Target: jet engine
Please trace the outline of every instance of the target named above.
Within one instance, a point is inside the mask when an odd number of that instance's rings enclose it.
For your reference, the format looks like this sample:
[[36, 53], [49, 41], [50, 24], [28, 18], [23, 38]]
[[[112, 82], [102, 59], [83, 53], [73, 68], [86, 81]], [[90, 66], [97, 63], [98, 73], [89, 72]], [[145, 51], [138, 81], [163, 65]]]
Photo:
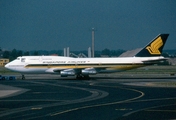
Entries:
[[80, 70], [69, 69], [60, 71], [60, 73], [61, 77], [65, 77], [70, 76], [79, 75], [77, 76], [83, 75], [84, 76], [93, 75], [97, 74], [97, 71], [93, 68], [88, 68]]
[[80, 72], [84, 75], [93, 75], [97, 74], [97, 71], [93, 68], [87, 68], [85, 69], [84, 69]]
[[66, 69], [68, 70], [64, 70], [60, 72], [61, 77], [74, 76], [76, 74], [74, 70], [72, 69]]

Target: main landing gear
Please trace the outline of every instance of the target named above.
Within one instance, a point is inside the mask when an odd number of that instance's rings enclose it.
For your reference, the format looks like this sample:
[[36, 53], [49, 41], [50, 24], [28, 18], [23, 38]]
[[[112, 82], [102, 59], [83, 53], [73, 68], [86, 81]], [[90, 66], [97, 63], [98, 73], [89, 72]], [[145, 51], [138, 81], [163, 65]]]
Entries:
[[22, 73], [22, 80], [25, 80], [25, 77]]
[[90, 80], [90, 79], [89, 75], [85, 75], [79, 74], [76, 76], [76, 79], [81, 80]]

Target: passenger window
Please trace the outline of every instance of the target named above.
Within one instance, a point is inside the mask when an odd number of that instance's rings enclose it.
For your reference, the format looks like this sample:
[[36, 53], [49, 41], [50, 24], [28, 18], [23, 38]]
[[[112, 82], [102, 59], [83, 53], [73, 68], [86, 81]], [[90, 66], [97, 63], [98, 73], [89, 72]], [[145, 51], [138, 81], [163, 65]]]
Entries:
[[21, 62], [25, 62], [25, 58], [21, 58]]

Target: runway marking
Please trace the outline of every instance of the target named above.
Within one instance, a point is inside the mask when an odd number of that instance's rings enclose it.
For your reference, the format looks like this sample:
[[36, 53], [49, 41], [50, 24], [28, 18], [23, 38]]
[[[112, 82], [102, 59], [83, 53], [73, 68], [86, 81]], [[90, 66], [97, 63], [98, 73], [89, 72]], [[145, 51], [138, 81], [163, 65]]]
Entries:
[[169, 104], [167, 105], [163, 105], [150, 107], [149, 108], [145, 108], [134, 111], [124, 114], [123, 116], [128, 116], [135, 113], [142, 111], [145, 111], [156, 108], [163, 107], [171, 106], [176, 105], [176, 104]]
[[58, 92], [31, 92], [34, 94], [47, 94], [45, 93], [50, 94], [56, 94]]
[[130, 110], [131, 111], [133, 109], [129, 108], [119, 108], [121, 109], [116, 108], [115, 110], [120, 111], [129, 111]]
[[33, 107], [35, 108], [31, 108], [31, 110], [41, 110], [43, 108], [41, 107]]
[[130, 83], [132, 82], [128, 83], [129, 82], [125, 83], [120, 83], [124, 85], [138, 86], [152, 87], [164, 87], [169, 88], [167, 87], [174, 88], [176, 87], [176, 82], [136, 82]]
[[155, 112], [176, 112], [176, 110], [146, 110], [144, 111]]
[[[50, 115], [50, 116], [54, 116], [66, 113], [73, 111], [84, 109], [96, 107], [99, 107], [111, 105], [122, 103], [126, 103], [126, 102], [141, 98], [142, 97], [145, 95], [143, 92], [135, 89], [127, 88], [119, 87], [115, 86], [114, 88], [124, 89], [133, 91], [138, 92], [141, 94], [140, 96], [125, 100], [116, 102], [107, 103], [95, 105], [93, 105], [81, 107], [71, 109], [56, 113]], [[92, 84], [95, 86], [108, 87], [113, 87], [111, 86], [97, 85], [94, 84], [96, 83]]]
[[0, 102], [64, 102], [69, 100], [59, 100], [45, 99], [31, 99], [27, 100], [0, 100]]
[[140, 93], [141, 95], [137, 97], [125, 100], [124, 99], [125, 102], [135, 100], [143, 97], [145, 94], [144, 92], [134, 89], [121, 87], [117, 86], [111, 86], [99, 85], [95, 85], [95, 82], [93, 86], [98, 86], [105, 87], [116, 88], [128, 90]]
[[176, 99], [176, 97], [172, 97], [174, 98], [163, 98], [151, 99], [140, 100], [132, 101], [131, 101], [127, 103], [140, 102], [144, 102], [155, 101], [168, 100]]

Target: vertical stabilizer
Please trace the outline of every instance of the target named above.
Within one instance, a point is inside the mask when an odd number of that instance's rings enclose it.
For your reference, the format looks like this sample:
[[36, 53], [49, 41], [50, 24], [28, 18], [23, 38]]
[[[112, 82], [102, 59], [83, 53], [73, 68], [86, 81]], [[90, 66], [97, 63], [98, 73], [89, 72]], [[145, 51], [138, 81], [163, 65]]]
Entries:
[[139, 57], [145, 57], [160, 56], [162, 53], [162, 51], [166, 41], [169, 35], [170, 34], [160, 34], [155, 38], [140, 51], [134, 56]]

